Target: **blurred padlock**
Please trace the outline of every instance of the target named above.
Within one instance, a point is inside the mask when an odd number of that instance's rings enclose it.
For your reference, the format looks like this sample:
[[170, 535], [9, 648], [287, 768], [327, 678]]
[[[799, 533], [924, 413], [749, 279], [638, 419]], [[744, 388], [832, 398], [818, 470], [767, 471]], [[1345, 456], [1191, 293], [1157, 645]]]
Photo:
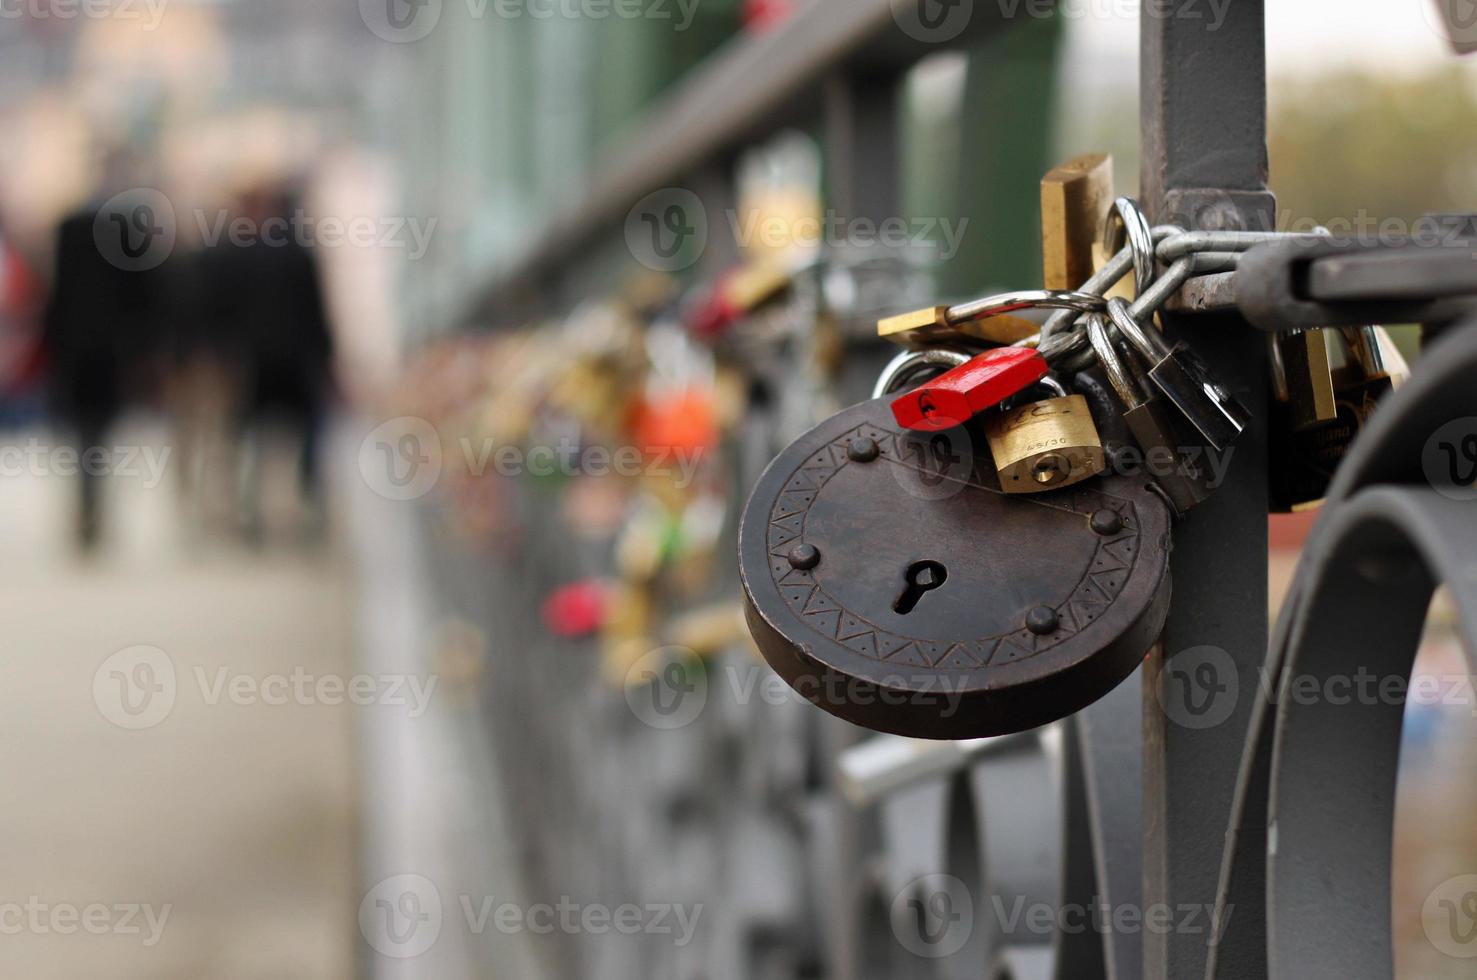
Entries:
[[[1344, 364], [1332, 373], [1335, 413], [1332, 419], [1302, 428], [1294, 423], [1290, 402], [1279, 399], [1273, 402], [1269, 441], [1271, 508], [1274, 512], [1302, 511], [1320, 505], [1336, 470], [1379, 401], [1409, 375], [1403, 360], [1387, 359], [1387, 351], [1394, 349], [1383, 326], [1367, 326], [1326, 331], [1327, 338], [1343, 344]], [[1285, 390], [1284, 380], [1274, 377], [1274, 390]]]

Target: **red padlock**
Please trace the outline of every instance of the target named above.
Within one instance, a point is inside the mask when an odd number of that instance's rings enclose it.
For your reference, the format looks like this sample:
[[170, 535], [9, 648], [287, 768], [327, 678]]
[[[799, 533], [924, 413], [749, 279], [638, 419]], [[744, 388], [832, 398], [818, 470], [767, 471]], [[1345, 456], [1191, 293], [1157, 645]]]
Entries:
[[927, 431], [943, 430], [962, 424], [978, 413], [996, 405], [1039, 381], [1048, 371], [1047, 362], [1038, 351], [1028, 348], [1002, 347], [987, 351], [896, 398], [890, 406], [897, 423], [909, 429]]

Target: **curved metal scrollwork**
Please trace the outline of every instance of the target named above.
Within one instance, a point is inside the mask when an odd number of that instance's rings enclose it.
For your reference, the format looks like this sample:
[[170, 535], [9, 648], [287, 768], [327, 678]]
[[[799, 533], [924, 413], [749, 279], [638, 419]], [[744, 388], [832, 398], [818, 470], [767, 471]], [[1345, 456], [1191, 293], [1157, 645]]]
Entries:
[[1470, 501], [1456, 500], [1429, 485], [1422, 460], [1432, 433], [1454, 419], [1477, 416], [1477, 329], [1455, 328], [1425, 352], [1420, 370], [1376, 412], [1340, 471], [1305, 551], [1263, 666], [1273, 697], [1257, 700], [1250, 725], [1221, 870], [1216, 909], [1228, 928], [1210, 955], [1208, 978], [1334, 976], [1383, 979], [1392, 975], [1390, 877], [1397, 766], [1403, 713], [1402, 698], [1303, 699], [1285, 696], [1298, 677], [1320, 682], [1364, 672], [1406, 688], [1432, 591], [1444, 582], [1456, 603], [1470, 665], [1477, 636], [1477, 518]]

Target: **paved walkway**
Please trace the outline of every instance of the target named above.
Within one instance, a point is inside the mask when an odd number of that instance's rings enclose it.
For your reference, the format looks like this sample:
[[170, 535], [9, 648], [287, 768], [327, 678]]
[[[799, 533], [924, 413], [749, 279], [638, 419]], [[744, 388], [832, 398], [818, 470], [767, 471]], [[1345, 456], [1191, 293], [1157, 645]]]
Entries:
[[[282, 549], [252, 553], [222, 543], [196, 550], [181, 546], [173, 481], [148, 486], [148, 475], [115, 478], [110, 488], [110, 548], [96, 561], [80, 563], [67, 548], [67, 507], [73, 487], [62, 477], [6, 474], [0, 478], [0, 763], [5, 790], [0, 800], [0, 974], [31, 979], [90, 977], [209, 980], [350, 977], [354, 969], [357, 897], [353, 738], [356, 707], [323, 703], [291, 692], [277, 705], [280, 678], [348, 676], [353, 616], [347, 568], [331, 549], [317, 555]], [[164, 676], [174, 670], [172, 700]]]

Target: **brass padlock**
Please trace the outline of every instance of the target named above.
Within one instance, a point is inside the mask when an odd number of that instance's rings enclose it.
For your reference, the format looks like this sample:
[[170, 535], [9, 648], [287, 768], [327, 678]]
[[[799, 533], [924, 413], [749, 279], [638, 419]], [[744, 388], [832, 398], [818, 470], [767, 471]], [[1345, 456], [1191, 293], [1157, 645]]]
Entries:
[[1058, 489], [1090, 478], [1102, 472], [1106, 464], [1104, 448], [1086, 400], [1082, 395], [1068, 393], [1058, 381], [1049, 376], [1038, 383], [1054, 393], [1055, 397], [1008, 407], [985, 418], [984, 427], [1002, 489], [1007, 493], [1034, 493]]
[[[1275, 512], [1300, 511], [1319, 507], [1336, 470], [1382, 396], [1403, 382], [1409, 373], [1383, 327], [1369, 326], [1326, 331], [1327, 337], [1344, 341], [1344, 364], [1331, 372], [1335, 410], [1333, 418], [1311, 425], [1298, 425], [1289, 401], [1274, 402], [1270, 431], [1271, 509]], [[1281, 395], [1288, 379], [1274, 374], [1274, 387]]]
[[1331, 355], [1328, 347], [1330, 331], [1324, 327], [1272, 335], [1271, 353], [1273, 368], [1274, 393], [1277, 401], [1286, 405], [1289, 422], [1294, 429], [1303, 429], [1334, 419], [1337, 414]]
[[984, 318], [951, 322], [948, 318], [948, 306], [935, 306], [883, 318], [878, 321], [878, 337], [914, 349], [940, 344], [956, 343], [962, 340], [980, 340], [997, 345], [1011, 345], [1040, 331], [1040, 324], [1026, 318], [1003, 314]]

